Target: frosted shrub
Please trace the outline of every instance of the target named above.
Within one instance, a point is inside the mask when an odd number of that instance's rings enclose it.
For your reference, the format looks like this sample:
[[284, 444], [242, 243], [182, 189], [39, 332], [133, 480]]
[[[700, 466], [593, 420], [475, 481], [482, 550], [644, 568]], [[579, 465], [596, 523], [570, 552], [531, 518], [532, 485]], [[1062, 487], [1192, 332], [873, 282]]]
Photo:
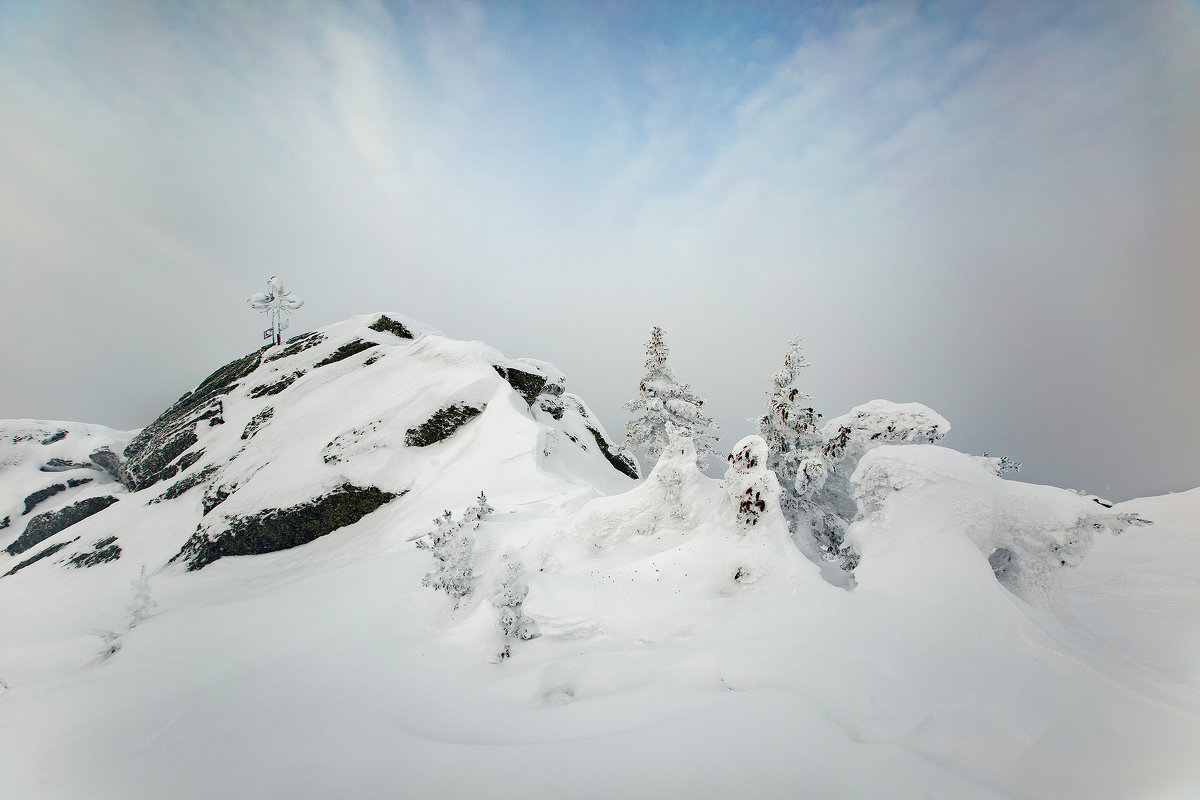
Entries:
[[511, 657], [511, 642], [536, 638], [538, 634], [535, 623], [523, 615], [522, 604], [529, 591], [528, 586], [524, 578], [521, 564], [507, 559], [491, 601], [499, 613], [499, 626], [504, 639], [502, 647], [496, 656], [496, 660], [501, 660]]
[[983, 456], [979, 457], [973, 457], [976, 462], [997, 476], [1001, 476], [1009, 472], [1015, 473], [1019, 472], [1021, 464], [1018, 462], [1006, 456], [994, 457], [989, 455], [985, 452]]
[[1082, 510], [1072, 522], [1065, 525], [1039, 520], [1029, 520], [1024, 508], [1010, 506], [1002, 509], [1002, 523], [993, 535], [995, 547], [987, 558], [999, 582], [1017, 596], [1035, 606], [1045, 608], [1057, 605], [1061, 569], [1078, 566], [1090, 550], [1096, 533], [1104, 532], [1118, 536], [1129, 528], [1153, 524], [1135, 513], [1112, 512], [1103, 506]]
[[472, 526], [472, 529], [478, 529], [481, 522], [496, 510], [488, 503], [485, 493], [481, 490], [479, 495], [474, 504], [466, 509], [463, 515], [465, 524]]
[[444, 592], [454, 600], [456, 606], [470, 593], [474, 579], [472, 563], [473, 538], [466, 532], [462, 521], [454, 522], [451, 511], [445, 510], [442, 516], [434, 519], [435, 529], [424, 538], [415, 542], [418, 548], [428, 550], [436, 562], [434, 569], [424, 576], [421, 585]]
[[455, 608], [471, 592], [475, 577], [473, 565], [473, 552], [474, 538], [471, 532], [477, 530], [482, 521], [495, 510], [488, 502], [482, 490], [474, 504], [465, 510], [460, 521], [455, 522], [451, 511], [445, 510], [441, 516], [433, 520], [435, 529], [424, 538], [417, 540], [416, 546], [421, 549], [428, 550], [437, 562], [433, 570], [424, 576], [421, 585], [447, 593], [455, 602]]

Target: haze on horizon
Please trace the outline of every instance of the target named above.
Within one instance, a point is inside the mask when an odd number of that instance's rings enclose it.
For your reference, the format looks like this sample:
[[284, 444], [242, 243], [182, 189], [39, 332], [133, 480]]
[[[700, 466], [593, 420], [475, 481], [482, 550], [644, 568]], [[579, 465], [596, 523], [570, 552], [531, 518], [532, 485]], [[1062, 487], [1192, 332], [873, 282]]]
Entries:
[[707, 399], [726, 447], [748, 433], [789, 338], [802, 335], [812, 364], [804, 388], [828, 417], [877, 397], [926, 403], [952, 421], [951, 447], [1021, 460], [1020, 478], [1125, 498], [1200, 486], [1200, 4], [1194, 1], [1048, 3], [282, 3], [36, 2], [0, 3], [0, 263], [3, 269], [1, 418], [67, 419], [139, 428], [219, 365], [258, 346], [263, 320], [244, 303], [274, 273], [308, 302], [293, 318], [291, 334], [368, 311], [402, 311], [448, 333], [557, 364], [615, 437], [624, 431], [621, 404], [635, 393], [650, 325], [666, 328], [675, 372]]

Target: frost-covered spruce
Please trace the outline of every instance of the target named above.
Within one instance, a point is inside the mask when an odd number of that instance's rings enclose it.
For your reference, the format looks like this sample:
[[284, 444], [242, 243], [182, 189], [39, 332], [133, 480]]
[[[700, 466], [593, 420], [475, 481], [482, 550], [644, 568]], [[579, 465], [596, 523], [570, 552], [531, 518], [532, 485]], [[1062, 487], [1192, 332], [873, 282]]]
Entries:
[[447, 593], [455, 602], [456, 607], [471, 591], [474, 578], [472, 559], [473, 538], [464, 529], [464, 521], [454, 521], [451, 511], [445, 510], [443, 515], [434, 519], [435, 529], [427, 535], [428, 539], [421, 539], [416, 542], [418, 548], [429, 550], [436, 562], [434, 569], [424, 576], [421, 585]]
[[777, 475], [782, 488], [781, 505], [790, 528], [794, 531], [808, 509], [806, 503], [824, 482], [826, 467], [823, 452], [825, 441], [817, 426], [820, 416], [811, 406], [811, 397], [793, 385], [800, 373], [808, 364], [802, 352], [801, 340], [797, 338], [790, 341], [781, 369], [770, 376], [771, 386], [767, 393], [766, 411], [758, 420], [758, 432], [767, 447], [767, 467]]
[[151, 592], [145, 565], [142, 565], [138, 578], [131, 582], [133, 594], [129, 609], [130, 616], [128, 628], [132, 629], [151, 613], [157, 604], [151, 597]]
[[752, 435], [739, 440], [727, 458], [729, 465], [722, 483], [726, 495], [734, 507], [739, 529], [744, 532], [756, 526], [764, 514], [779, 513], [780, 486], [775, 474], [766, 467], [768, 452], [765, 441], [759, 436]]
[[495, 510], [488, 502], [485, 494], [482, 490], [473, 505], [464, 510], [461, 521], [455, 522], [451, 511], [445, 510], [442, 516], [434, 519], [435, 529], [427, 537], [416, 541], [417, 548], [429, 550], [437, 562], [435, 568], [424, 576], [422, 585], [445, 592], [454, 599], [456, 607], [471, 591], [475, 578], [472, 561], [474, 538], [468, 531], [477, 530], [482, 521]]
[[496, 655], [496, 660], [502, 660], [511, 656], [511, 645], [513, 641], [534, 639], [539, 635], [534, 622], [523, 615], [522, 604], [529, 591], [527, 583], [524, 578], [522, 564], [507, 559], [491, 601], [499, 612], [499, 626], [504, 639], [503, 645]]
[[473, 524], [473, 529], [477, 529], [482, 521], [495, 510], [488, 502], [485, 493], [481, 490], [475, 504], [464, 511], [464, 523], [469, 524]]
[[664, 330], [656, 326], [652, 328], [650, 340], [646, 344], [647, 359], [645, 365], [647, 372], [640, 382], [638, 396], [625, 404], [625, 408], [635, 414], [626, 424], [626, 445], [631, 448], [642, 448], [651, 459], [656, 459], [669, 444], [672, 436], [671, 426], [693, 441], [697, 454], [697, 463], [703, 468], [709, 455], [717, 455], [714, 445], [717, 439], [714, 433], [716, 425], [702, 410], [704, 400], [697, 396], [688, 384], [680, 384], [667, 364], [669, 350], [665, 342]]

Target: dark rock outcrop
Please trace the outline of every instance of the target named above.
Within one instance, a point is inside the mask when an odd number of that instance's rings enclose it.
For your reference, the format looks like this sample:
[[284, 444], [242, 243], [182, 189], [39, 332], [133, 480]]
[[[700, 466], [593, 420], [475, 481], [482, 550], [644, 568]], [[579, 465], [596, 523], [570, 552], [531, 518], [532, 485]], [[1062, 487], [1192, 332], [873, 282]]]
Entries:
[[122, 472], [125, 484], [132, 490], [140, 490], [177, 474], [181, 468], [177, 460], [198, 441], [196, 430], [201, 421], [208, 420], [210, 426], [223, 422], [223, 406], [219, 398], [232, 390], [240, 380], [255, 370], [261, 363], [265, 350], [259, 350], [229, 363], [209, 376], [192, 392], [185, 395], [134, 438], [124, 452], [126, 459]]
[[7, 577], [13, 575], [20, 570], [53, 554], [64, 548], [78, 539], [78, 537], [64, 542], [56, 543], [40, 551], [34, 555], [20, 562], [2, 576]]
[[122, 481], [122, 463], [121, 458], [108, 447], [101, 447], [94, 451], [89, 456], [89, 460], [98, 467], [106, 472], [115, 480]]
[[65, 491], [68, 487], [64, 484], [55, 484], [33, 492], [24, 498], [24, 510], [21, 515], [26, 515], [30, 513], [34, 507], [50, 497], [60, 492]]
[[198, 570], [225, 556], [262, 554], [292, 548], [312, 541], [357, 521], [399, 495], [372, 487], [357, 487], [347, 483], [325, 495], [303, 504], [284, 509], [266, 509], [252, 516], [228, 518], [228, 528], [214, 533], [211, 529], [197, 531], [172, 560], [185, 562], [189, 571]]
[[182, 478], [174, 483], [160, 495], [149, 502], [152, 504], [175, 499], [191, 489], [205, 482], [215, 474], [218, 468], [214, 465], [209, 465], [199, 471]]
[[55, 457], [51, 459], [39, 468], [39, 471], [48, 473], [61, 472], [82, 469], [95, 469], [96, 465], [89, 463], [81, 463]]
[[532, 406], [542, 391], [548, 380], [543, 376], [514, 368], [493, 365], [497, 373], [508, 382], [517, 393], [521, 395], [528, 405]]
[[66, 561], [67, 565], [76, 568], [87, 568], [119, 559], [123, 549], [116, 542], [116, 536], [111, 536], [94, 543], [92, 550], [74, 554]]
[[101, 511], [119, 500], [111, 495], [84, 499], [61, 509], [45, 512], [30, 519], [23, 533], [5, 549], [12, 555], [16, 555], [29, 549], [57, 533]]
[[361, 339], [355, 339], [341, 346], [329, 356], [314, 365], [314, 369], [333, 364], [376, 346], [375, 343], [366, 341]]
[[639, 472], [636, 462], [627, 455], [621, 453], [603, 437], [599, 430], [588, 425], [588, 430], [593, 436], [601, 452], [614, 468], [631, 478], [639, 479]]
[[253, 437], [263, 425], [264, 425], [273, 417], [274, 411], [273, 407], [268, 406], [253, 417], [246, 425], [240, 438], [243, 440], [247, 440]]
[[391, 319], [383, 314], [376, 322], [368, 326], [371, 330], [390, 333], [400, 338], [407, 339], [415, 338], [409, 329], [401, 323]]
[[456, 404], [438, 410], [425, 422], [419, 426], [406, 430], [405, 445], [412, 447], [424, 447], [445, 440], [484, 410], [463, 404]]
[[264, 362], [271, 362], [293, 356], [303, 351], [321, 344], [326, 338], [322, 333], [314, 331], [293, 337], [286, 342], [282, 349], [271, 353], [264, 358]]
[[294, 381], [306, 373], [302, 370], [298, 370], [287, 375], [272, 383], [255, 386], [249, 393], [250, 398], [257, 399], [266, 396], [271, 396], [276, 395], [288, 388]]

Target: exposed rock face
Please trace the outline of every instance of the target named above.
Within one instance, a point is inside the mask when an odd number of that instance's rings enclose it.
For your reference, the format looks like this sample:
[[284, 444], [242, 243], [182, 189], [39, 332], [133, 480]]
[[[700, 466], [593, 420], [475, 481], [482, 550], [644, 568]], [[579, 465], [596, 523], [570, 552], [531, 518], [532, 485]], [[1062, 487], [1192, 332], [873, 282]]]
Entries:
[[161, 480], [172, 477], [180, 471], [179, 458], [198, 441], [196, 430], [201, 421], [208, 420], [210, 425], [223, 422], [221, 397], [231, 391], [241, 379], [255, 370], [261, 363], [265, 350], [258, 350], [232, 362], [212, 374], [192, 392], [185, 395], [134, 438], [124, 452], [126, 460], [122, 473], [126, 486], [135, 491], [151, 486]]
[[399, 322], [391, 319], [383, 314], [376, 322], [368, 326], [371, 330], [390, 333], [400, 338], [407, 339], [414, 339], [413, 335], [406, 326]]
[[150, 504], [157, 503], [177, 498], [189, 490], [203, 483], [217, 473], [218, 469], [215, 465], [211, 465], [178, 480], [159, 496], [151, 500]]
[[276, 395], [288, 388], [295, 381], [306, 373], [302, 370], [298, 370], [288, 375], [287, 375], [272, 383], [259, 385], [253, 388], [249, 393], [250, 398], [255, 399], [263, 397]]
[[52, 545], [40, 551], [34, 555], [20, 562], [2, 576], [7, 577], [13, 575], [22, 569], [47, 557], [59, 551], [75, 541], [79, 538], [74, 539]]
[[72, 555], [67, 561], [67, 565], [76, 568], [87, 568], [119, 559], [123, 549], [116, 542], [116, 536], [111, 536], [94, 543], [91, 550]]
[[542, 391], [548, 380], [543, 376], [514, 368], [494, 365], [496, 372], [510, 384], [517, 393], [521, 395], [528, 405], [532, 406]]
[[45, 500], [54, 495], [67, 489], [66, 484], [55, 484], [36, 491], [24, 498], [24, 510], [21, 515], [26, 515], [30, 513], [32, 509]]
[[447, 439], [473, 418], [481, 413], [483, 409], [463, 404], [456, 404], [438, 410], [424, 423], [406, 432], [405, 445], [412, 447], [424, 447]]
[[28, 550], [42, 541], [117, 502], [118, 498], [111, 496], [103, 496], [84, 499], [64, 508], [40, 514], [30, 519], [23, 533], [11, 544], [6, 549], [12, 556]]
[[617, 448], [606, 440], [599, 430], [589, 426], [588, 430], [593, 436], [600, 451], [613, 467], [627, 476], [636, 480], [640, 477], [636, 462], [629, 456], [620, 452]]
[[319, 345], [326, 339], [325, 335], [316, 331], [299, 335], [288, 340], [282, 349], [272, 352], [264, 358], [264, 362], [271, 362], [293, 356], [305, 350]]
[[253, 437], [256, 432], [272, 418], [274, 411], [273, 407], [268, 406], [253, 417], [246, 425], [241, 436], [241, 440], [247, 440]]
[[371, 348], [376, 346], [375, 343], [366, 341], [361, 339], [356, 339], [340, 347], [329, 356], [314, 365], [314, 369], [338, 362]]
[[55, 457], [50, 459], [43, 465], [39, 467], [39, 471], [48, 473], [61, 472], [82, 469], [93, 469], [97, 467], [90, 463], [80, 463], [65, 459]]
[[121, 469], [122, 465], [121, 458], [108, 447], [102, 447], [92, 452], [89, 456], [89, 460], [109, 474], [115, 480], [122, 481], [122, 474]]
[[325, 495], [303, 504], [284, 509], [266, 509], [253, 516], [229, 518], [227, 529], [214, 533], [210, 530], [198, 530], [172, 560], [183, 560], [190, 571], [198, 570], [225, 556], [262, 554], [291, 548], [307, 543], [357, 521], [399, 495], [372, 487], [358, 487], [347, 483]]

